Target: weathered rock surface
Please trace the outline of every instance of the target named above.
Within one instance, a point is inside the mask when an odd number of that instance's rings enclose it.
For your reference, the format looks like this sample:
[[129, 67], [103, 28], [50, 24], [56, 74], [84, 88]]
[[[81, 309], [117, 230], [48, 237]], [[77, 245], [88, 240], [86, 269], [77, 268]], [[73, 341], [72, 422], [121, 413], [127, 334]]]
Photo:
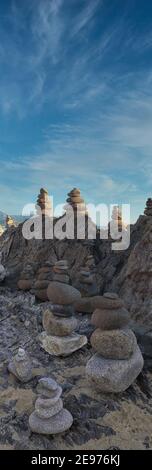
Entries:
[[81, 297], [81, 295], [79, 291], [73, 287], [69, 285], [60, 283], [61, 282], [51, 282], [48, 287], [47, 291], [47, 295], [50, 301], [51, 300], [53, 303], [58, 304], [63, 304], [61, 305], [71, 304], [78, 301]]
[[127, 325], [129, 322], [130, 317], [128, 312], [125, 308], [121, 308], [121, 309], [110, 310], [106, 309], [104, 310], [96, 309], [93, 313], [92, 317], [91, 318], [91, 322], [96, 328], [100, 328], [103, 330], [111, 330], [121, 328]]
[[133, 354], [136, 349], [137, 345], [137, 341], [135, 336], [131, 329], [118, 329], [107, 331], [103, 331], [98, 328], [93, 333], [90, 340], [93, 348], [97, 353], [102, 355], [104, 358], [113, 359], [127, 359]]
[[122, 360], [118, 360], [106, 359], [102, 357], [98, 354], [95, 354], [88, 362], [86, 368], [86, 374], [92, 385], [96, 387], [103, 392], [110, 393], [118, 393], [123, 391], [127, 389], [134, 381], [137, 378], [143, 367], [144, 361], [139, 348], [137, 345], [136, 349], [130, 359]]
[[87, 337], [83, 335], [79, 335], [75, 333], [72, 334], [67, 336], [58, 336], [48, 335], [44, 332], [42, 332], [41, 336], [40, 334], [40, 339], [42, 346], [49, 354], [57, 356], [67, 356], [71, 354], [77, 350], [81, 348], [87, 344]]

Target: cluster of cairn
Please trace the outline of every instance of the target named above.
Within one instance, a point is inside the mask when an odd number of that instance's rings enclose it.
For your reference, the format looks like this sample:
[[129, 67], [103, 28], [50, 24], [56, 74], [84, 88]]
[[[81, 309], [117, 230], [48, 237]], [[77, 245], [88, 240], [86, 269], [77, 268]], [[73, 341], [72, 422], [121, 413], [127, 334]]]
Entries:
[[24, 383], [25, 382], [27, 382], [32, 379], [32, 369], [33, 371], [31, 360], [29, 356], [26, 351], [22, 348], [19, 348], [17, 353], [13, 358], [8, 365], [8, 370], [20, 381]]
[[144, 214], [148, 216], [152, 216], [152, 198], [148, 198], [146, 202], [146, 208], [145, 206]]
[[46, 262], [45, 262], [43, 266], [40, 268], [39, 269], [37, 273], [37, 278], [33, 286], [32, 292], [35, 296], [37, 298], [41, 300], [42, 301], [46, 301], [48, 300], [47, 293], [47, 289], [49, 284], [53, 277], [52, 270], [52, 268], [54, 264], [53, 262], [48, 261]]
[[129, 320], [129, 314], [121, 301], [116, 294], [106, 293], [103, 297], [103, 308], [97, 309], [93, 313], [91, 321], [96, 328], [91, 337], [91, 344], [96, 353], [88, 362], [86, 368], [86, 373], [88, 378], [94, 386], [101, 391], [107, 393], [111, 392], [118, 393], [124, 391], [132, 384], [143, 368], [143, 358], [137, 343], [135, 335], [128, 326]]
[[31, 289], [33, 284], [34, 276], [35, 275], [33, 266], [29, 264], [27, 264], [23, 269], [20, 275], [20, 278], [18, 282], [18, 288], [22, 290], [26, 291]]
[[91, 297], [97, 295], [99, 291], [95, 279], [95, 263], [93, 255], [88, 255], [85, 263], [84, 267], [81, 268], [77, 281], [75, 282], [75, 286], [80, 292], [82, 297]]
[[61, 433], [67, 430], [71, 427], [73, 422], [73, 418], [71, 414], [67, 409], [63, 408], [63, 402], [61, 398], [62, 388], [57, 384], [55, 380], [46, 377], [39, 380], [37, 387], [38, 397], [35, 403], [35, 409], [32, 413], [29, 418], [29, 425], [32, 432], [43, 434], [48, 434], [48, 435]]
[[51, 201], [49, 197], [47, 189], [41, 188], [37, 199], [37, 203], [36, 208], [37, 206], [37, 212], [39, 207], [41, 211], [41, 214], [46, 216], [51, 217], [52, 213], [52, 210]]
[[67, 260], [62, 260], [55, 263], [53, 270], [54, 272], [54, 280], [50, 282], [47, 291], [47, 295], [50, 301], [50, 306], [43, 314], [43, 326], [45, 331], [39, 336], [42, 343], [42, 346], [49, 354], [57, 356], [66, 356], [71, 354], [75, 351], [84, 346], [87, 342], [86, 336], [75, 333], [75, 330], [77, 326], [77, 321], [74, 315], [74, 303], [78, 301], [81, 297], [81, 295], [78, 290], [68, 284], [69, 281]]

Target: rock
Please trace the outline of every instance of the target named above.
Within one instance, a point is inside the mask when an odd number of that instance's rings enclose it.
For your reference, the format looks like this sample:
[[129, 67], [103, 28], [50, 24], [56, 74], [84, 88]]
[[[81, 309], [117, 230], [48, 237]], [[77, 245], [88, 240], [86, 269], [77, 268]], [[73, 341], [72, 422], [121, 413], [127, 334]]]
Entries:
[[57, 382], [53, 379], [49, 377], [44, 377], [40, 379], [39, 380], [37, 388], [37, 391], [41, 391], [48, 390], [52, 392], [53, 390], [53, 392], [57, 390], [58, 386]]
[[63, 408], [63, 403], [62, 399], [59, 398], [54, 404], [49, 407], [47, 406], [45, 406], [45, 400], [46, 402], [49, 400], [45, 399], [40, 399], [38, 398], [35, 403], [35, 412], [38, 417], [42, 418], [47, 419], [55, 415], [60, 412]]
[[76, 289], [73, 287], [69, 285], [60, 283], [61, 282], [56, 282], [54, 281], [49, 284], [47, 291], [47, 295], [49, 299], [50, 300], [54, 303], [66, 305], [67, 304], [71, 304], [80, 300], [81, 296], [80, 292]]
[[97, 328], [93, 333], [90, 340], [93, 348], [97, 353], [102, 355], [104, 358], [115, 359], [128, 359], [133, 353], [137, 347], [137, 343], [136, 338], [132, 330], [128, 329], [119, 330], [119, 329], [107, 331], [103, 331]]
[[108, 310], [108, 309], [103, 310], [97, 309], [94, 311], [91, 319], [91, 323], [97, 328], [101, 328], [103, 330], [111, 330], [121, 328], [127, 325], [129, 322], [130, 317], [128, 312], [125, 308], [121, 308], [121, 309]]
[[34, 285], [34, 289], [47, 289], [49, 283], [48, 280], [37, 280]]
[[97, 354], [94, 355], [88, 362], [86, 368], [86, 374], [91, 384], [99, 390], [105, 393], [117, 393], [122, 392], [128, 388], [134, 381], [142, 370], [144, 361], [139, 348], [137, 345], [136, 349], [130, 359], [122, 360], [118, 360], [106, 359]]
[[32, 377], [32, 366], [31, 361], [28, 355], [24, 349], [20, 348], [19, 347], [18, 352], [10, 362], [8, 366], [8, 370], [19, 380], [24, 383], [24, 382], [28, 382]]
[[54, 304], [50, 303], [49, 306], [49, 311], [55, 315], [59, 314], [63, 316], [72, 316], [74, 313], [74, 309], [72, 305], [62, 305]]
[[47, 301], [48, 299], [47, 293], [47, 289], [33, 289], [33, 292], [37, 298], [43, 301]]
[[25, 290], [23, 291], [29, 290], [31, 289], [33, 284], [33, 280], [24, 280], [20, 279], [18, 282], [18, 288], [21, 290]]
[[67, 410], [66, 409], [62, 409], [59, 413], [52, 417], [48, 419], [43, 419], [38, 417], [35, 411], [30, 415], [29, 419], [29, 423], [31, 431], [35, 433], [44, 434], [56, 434], [61, 433], [67, 430], [72, 426], [73, 420], [71, 413]]
[[119, 299], [118, 295], [115, 293], [111, 292], [107, 292], [103, 294], [103, 297], [110, 299], [114, 299], [115, 300]]
[[54, 281], [62, 282], [65, 283], [69, 283], [69, 276], [68, 276], [65, 274], [59, 274], [61, 275], [57, 274], [54, 274], [54, 278], [53, 276]]
[[77, 322], [76, 318], [72, 317], [66, 318], [66, 317], [58, 319], [53, 313], [48, 310], [46, 310], [43, 314], [43, 321], [42, 321], [44, 329], [46, 330], [47, 334], [50, 334], [60, 336], [65, 336], [69, 335], [75, 330], [77, 326]]
[[107, 298], [103, 296], [96, 296], [92, 297], [86, 297], [79, 300], [75, 302], [75, 307], [76, 311], [83, 313], [91, 313], [96, 309], [104, 308], [105, 309], [118, 309], [124, 306], [124, 305], [123, 301], [119, 298], [117, 299], [113, 299]]
[[52, 355], [59, 356], [67, 356], [71, 354], [82, 347], [87, 344], [87, 337], [83, 335], [81, 335], [74, 333], [70, 335], [62, 337], [60, 336], [47, 335], [45, 332], [41, 332], [40, 339], [42, 346], [45, 350], [47, 352]]

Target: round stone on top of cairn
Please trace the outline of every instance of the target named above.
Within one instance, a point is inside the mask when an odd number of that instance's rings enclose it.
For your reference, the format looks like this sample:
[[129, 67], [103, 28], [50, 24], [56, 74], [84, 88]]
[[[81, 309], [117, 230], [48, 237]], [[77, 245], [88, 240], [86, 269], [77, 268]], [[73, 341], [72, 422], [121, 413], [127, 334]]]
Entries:
[[13, 357], [8, 366], [8, 368], [9, 372], [13, 374], [18, 380], [24, 383], [30, 381], [32, 377], [32, 363], [30, 358], [26, 351], [22, 348], [19, 348], [17, 354]]
[[152, 216], [152, 198], [148, 198], [146, 202], [146, 208], [145, 206], [144, 214], [147, 216]]
[[[143, 358], [140, 350], [137, 344], [136, 337], [128, 325], [129, 321], [129, 314], [116, 294], [108, 293], [104, 294], [105, 304], [104, 308], [95, 310], [92, 316], [91, 322], [96, 328], [91, 337], [91, 344], [96, 354], [88, 361], [86, 368], [86, 374], [90, 382], [99, 390], [106, 393], [118, 393], [127, 389], [135, 380], [143, 368]], [[120, 301], [120, 307], [118, 307], [118, 301]], [[112, 302], [110, 307], [109, 300]]]
[[32, 432], [42, 434], [47, 434], [49, 435], [61, 433], [68, 430], [72, 426], [73, 422], [73, 418], [71, 414], [68, 410], [63, 407], [63, 402], [61, 398], [62, 388], [57, 384], [55, 380], [47, 377], [41, 378], [38, 383], [37, 388], [38, 397], [35, 403], [35, 409], [32, 413], [29, 418], [29, 425]]
[[42, 215], [46, 215], [45, 216], [51, 217], [52, 214], [52, 210], [51, 201], [49, 197], [47, 189], [41, 188], [37, 200], [37, 206], [39, 206], [41, 210]]
[[45, 331], [40, 336], [42, 346], [49, 354], [57, 356], [67, 356], [84, 346], [87, 342], [86, 336], [75, 333], [75, 330], [77, 326], [77, 321], [74, 315], [74, 305], [81, 297], [80, 292], [76, 289], [68, 284], [69, 278], [67, 271], [68, 268], [66, 260], [62, 260], [55, 263], [54, 272], [55, 280], [49, 283], [47, 291], [47, 295], [50, 301], [50, 306], [43, 314], [43, 326]]

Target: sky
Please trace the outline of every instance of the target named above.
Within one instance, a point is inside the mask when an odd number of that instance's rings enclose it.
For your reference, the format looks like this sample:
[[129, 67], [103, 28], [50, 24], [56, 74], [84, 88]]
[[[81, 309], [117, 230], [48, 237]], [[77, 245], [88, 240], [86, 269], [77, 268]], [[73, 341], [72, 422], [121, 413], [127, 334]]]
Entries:
[[35, 203], [40, 188], [45, 187], [54, 198], [54, 206], [65, 201], [67, 193], [74, 187], [79, 187], [87, 203], [100, 204], [131, 204], [131, 217], [134, 222], [143, 211], [146, 199], [152, 196], [152, 8], [152, 2], [143, 0], [1, 0], [0, 5], [0, 210], [10, 214], [20, 214], [25, 204]]

